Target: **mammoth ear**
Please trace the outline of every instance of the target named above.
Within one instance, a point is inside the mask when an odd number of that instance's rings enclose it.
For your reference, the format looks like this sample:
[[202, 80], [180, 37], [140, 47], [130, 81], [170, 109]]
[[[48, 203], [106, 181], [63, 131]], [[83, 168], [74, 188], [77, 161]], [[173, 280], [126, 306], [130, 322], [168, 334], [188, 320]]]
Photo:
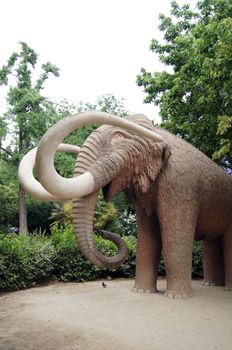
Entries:
[[151, 156], [149, 160], [146, 165], [146, 172], [149, 178], [154, 181], [158, 175], [165, 167], [171, 155], [171, 153], [170, 146], [164, 143], [153, 143], [152, 148]]
[[164, 169], [167, 164], [168, 160], [171, 155], [171, 151], [169, 146], [167, 144], [163, 143], [153, 143], [149, 145], [151, 146], [146, 154], [144, 159], [143, 166], [144, 164], [143, 170], [135, 179], [135, 185], [142, 193], [146, 193], [149, 190], [151, 183], [155, 181], [159, 173]]

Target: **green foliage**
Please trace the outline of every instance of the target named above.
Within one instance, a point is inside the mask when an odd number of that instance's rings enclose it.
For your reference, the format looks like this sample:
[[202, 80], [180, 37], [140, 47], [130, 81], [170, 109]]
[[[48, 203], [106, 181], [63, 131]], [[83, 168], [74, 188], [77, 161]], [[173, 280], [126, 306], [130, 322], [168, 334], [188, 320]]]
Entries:
[[13, 162], [9, 162], [5, 160], [0, 158], [0, 184], [5, 185], [9, 185], [14, 183], [16, 187], [17, 180], [16, 175], [17, 171], [17, 167]]
[[[136, 218], [133, 209], [127, 201], [125, 196], [121, 193], [113, 202], [107, 203], [105, 201], [102, 192], [100, 192], [97, 200], [94, 217], [94, 223], [93, 228], [94, 232], [98, 232], [101, 230], [106, 230], [117, 233], [122, 236], [126, 236], [135, 235], [136, 229]], [[50, 218], [52, 222], [51, 226], [60, 226], [72, 223], [72, 201], [68, 201], [64, 203], [54, 203], [52, 209]]]
[[18, 204], [17, 187], [13, 183], [9, 185], [4, 185], [0, 184], [0, 230], [3, 231], [7, 232], [10, 226], [18, 227]]
[[231, 147], [232, 139], [232, 116], [224, 115], [218, 117], [218, 129], [217, 133], [222, 136], [222, 137], [219, 144], [220, 145], [219, 149], [216, 150], [213, 155], [213, 159], [217, 160], [218, 159], [223, 159], [224, 156], [230, 154], [232, 146]]
[[[160, 23], [159, 28], [165, 38], [161, 43], [153, 38], [150, 48], [159, 58], [161, 62], [170, 67], [167, 71], [151, 73], [143, 69], [137, 79], [138, 86], [143, 86], [146, 93], [145, 102], [159, 105], [163, 126], [178, 135], [191, 142], [209, 156], [222, 162], [225, 159], [232, 160], [232, 128], [231, 124], [232, 110], [232, 100], [231, 93], [232, 75], [231, 71], [232, 55], [232, 5], [230, 0], [202, 0], [197, 2], [197, 8], [195, 12], [190, 9], [190, 5], [186, 4], [181, 7], [176, 1], [171, 1], [171, 16], [159, 15]], [[225, 129], [225, 115], [227, 119]]]
[[117, 210], [117, 216], [113, 221], [113, 227], [109, 227], [108, 229], [119, 234], [124, 236], [127, 235], [135, 235], [136, 229], [136, 222], [135, 211], [134, 207], [132, 203], [128, 201], [128, 199], [125, 194], [125, 193], [122, 192], [118, 194], [113, 198], [112, 202], [115, 206]]
[[[51, 236], [45, 236], [40, 234], [34, 235], [6, 235], [0, 234], [0, 290], [16, 290], [32, 286], [39, 282], [57, 279], [65, 282], [72, 281], [82, 282], [109, 277], [127, 277], [134, 278], [135, 272], [136, 238], [133, 236], [127, 236], [123, 237], [127, 245], [129, 253], [127, 259], [119, 269], [109, 270], [103, 270], [90, 264], [81, 254], [78, 248], [75, 238], [72, 225], [66, 224], [62, 229], [57, 226], [53, 226]], [[199, 243], [195, 242], [193, 252], [193, 263], [192, 274], [193, 278], [202, 278], [202, 273], [201, 252]], [[97, 249], [107, 256], [111, 256], [115, 254], [117, 249], [111, 241], [104, 240], [99, 236], [95, 236], [94, 241]], [[163, 259], [161, 259], [159, 274], [165, 276], [165, 271]]]
[[51, 212], [50, 218], [52, 222], [51, 224], [52, 228], [54, 226], [61, 226], [72, 223], [72, 208], [73, 208], [71, 200], [66, 202], [60, 202], [54, 203], [53, 208]]
[[53, 264], [55, 256], [55, 250], [51, 243], [47, 238], [42, 236], [15, 235], [6, 236], [2, 234], [0, 236], [0, 290], [16, 290], [31, 286], [37, 283], [52, 278]]
[[54, 261], [54, 270], [53, 272], [56, 278], [65, 282], [72, 281], [76, 281], [81, 282], [95, 279], [100, 277], [100, 269], [94, 266], [81, 255], [78, 249], [77, 245], [73, 231], [72, 225], [65, 225], [66, 228], [60, 229], [56, 226], [53, 227], [52, 232], [51, 241], [56, 251], [56, 257]]
[[[15, 175], [16, 170], [14, 166], [10, 163], [0, 160], [0, 216], [0, 231], [8, 233], [11, 226], [12, 227], [19, 228], [18, 207], [18, 184], [15, 178], [16, 174]], [[28, 196], [26, 199], [28, 222], [28, 227], [31, 232], [35, 230], [49, 231], [49, 228], [51, 221], [49, 218], [51, 214], [54, 204], [35, 200]]]
[[[62, 229], [54, 225], [51, 237], [40, 235], [22, 235], [18, 236], [14, 234], [10, 235], [0, 235], [0, 290], [16, 290], [32, 286], [39, 282], [51, 279], [57, 279], [65, 282], [72, 281], [80, 282], [103, 278], [109, 276], [116, 277], [133, 277], [135, 266], [135, 237], [126, 237], [125, 240], [128, 246], [129, 252], [128, 257], [122, 267], [118, 270], [106, 271], [94, 266], [82, 256], [78, 248], [73, 231], [72, 225], [67, 224]], [[117, 249], [112, 243], [96, 236], [95, 239], [95, 244], [100, 251], [108, 256], [115, 254]]]
[[97, 110], [103, 112], [105, 112], [122, 117], [126, 116], [128, 113], [129, 112], [125, 110], [124, 101], [123, 99], [118, 99], [112, 94], [107, 94], [97, 98], [97, 101], [91, 105], [90, 103], [88, 110]]
[[33, 199], [29, 196], [27, 196], [26, 199], [27, 214], [28, 228], [29, 232], [39, 231], [40, 232], [48, 232], [50, 231], [51, 219], [51, 214], [54, 207], [54, 203], [46, 202]]
[[[59, 69], [49, 62], [41, 66], [41, 73], [35, 81], [33, 76], [35, 72], [38, 57], [37, 53], [24, 42], [20, 42], [20, 51], [12, 54], [5, 65], [0, 70], [0, 85], [9, 85], [9, 90], [7, 96], [8, 111], [0, 118], [0, 160], [3, 167], [1, 170], [0, 183], [3, 187], [0, 188], [0, 196], [2, 200], [0, 207], [0, 228], [6, 232], [10, 226], [19, 226], [17, 215], [18, 211], [17, 186], [17, 169], [20, 158], [31, 148], [35, 146], [51, 124], [71, 114], [83, 111], [98, 110], [122, 116], [126, 114], [122, 99], [118, 100], [111, 94], [99, 97], [95, 103], [85, 103], [81, 102], [77, 105], [71, 104], [65, 100], [60, 103], [55, 105], [41, 94], [45, 82], [51, 73], [55, 77], [59, 76]], [[50, 223], [51, 211], [54, 206], [53, 204], [30, 200], [28, 197], [27, 202], [28, 224], [29, 231], [38, 228], [42, 230], [48, 229]], [[55, 165], [59, 173], [63, 176], [69, 177], [72, 176], [76, 155], [60, 153], [55, 157]], [[113, 204], [103, 204], [103, 200], [99, 199], [99, 211], [97, 208], [97, 221], [95, 221], [99, 229], [111, 221], [115, 215], [116, 211]], [[64, 141], [72, 144], [81, 145], [89, 135], [97, 126], [93, 125], [84, 127], [68, 136]], [[8, 145], [4, 148], [2, 144], [7, 135]], [[65, 213], [64, 218], [71, 215], [71, 209], [69, 213]], [[12, 77], [14, 77], [12, 87], [10, 84]], [[100, 208], [102, 212], [100, 215]]]
[[[32, 103], [31, 108], [28, 107], [27, 119], [27, 130], [30, 141], [26, 142], [28, 147], [37, 143], [42, 134], [50, 124], [71, 114], [85, 110], [92, 110], [96, 109], [109, 112], [113, 114], [126, 115], [122, 100], [118, 100], [112, 95], [106, 95], [98, 98], [96, 103], [92, 104], [82, 102], [77, 105], [71, 104], [65, 100], [60, 103], [53, 106], [46, 99], [39, 105], [27, 99], [38, 93], [38, 85], [42, 86], [40, 81], [31, 93], [23, 97], [23, 89], [15, 91], [22, 97], [23, 103]], [[17, 147], [19, 141], [15, 139], [8, 147], [0, 152], [0, 184], [5, 186], [0, 188], [0, 196], [1, 200], [0, 209], [0, 228], [3, 232], [7, 232], [10, 226], [18, 227], [18, 197], [17, 193], [18, 189], [17, 171], [19, 159], [22, 155], [12, 152]], [[71, 222], [71, 205], [68, 209], [68, 204], [63, 205], [40, 202], [27, 197], [26, 201], [28, 217], [28, 228], [30, 232], [36, 229], [49, 231], [49, 226], [52, 221]], [[99, 208], [97, 215], [98, 217], [98, 225], [105, 228], [116, 229], [115, 207], [111, 204], [105, 204], [101, 198], [99, 205], [103, 211], [101, 220]], [[70, 177], [72, 176], [76, 155], [60, 153], [56, 155], [55, 164], [58, 172], [63, 176]], [[86, 126], [75, 132], [68, 137], [64, 141], [72, 144], [81, 145], [89, 135], [97, 126]], [[35, 58], [34, 60], [30, 53], [29, 60], [35, 62]], [[0, 148], [1, 150], [1, 127], [0, 129]], [[39, 111], [40, 106], [43, 115]], [[109, 208], [109, 214], [105, 208]], [[104, 221], [108, 226], [104, 227]], [[53, 74], [57, 75], [55, 69]], [[10, 114], [12, 118], [15, 116]], [[32, 113], [35, 113], [33, 117]]]
[[134, 212], [132, 212], [127, 208], [120, 214], [119, 219], [119, 224], [121, 231], [125, 235], [131, 235], [135, 236], [136, 234], [136, 216]]
[[[94, 232], [99, 232], [99, 230], [107, 229], [111, 229], [115, 227], [114, 222], [117, 217], [117, 209], [113, 203], [106, 203], [103, 198], [102, 191], [100, 193], [97, 200], [94, 218]], [[52, 222], [52, 226], [70, 224], [72, 223], [72, 201], [68, 201], [64, 203], [55, 203], [51, 215]]]
[[114, 220], [116, 219], [117, 215], [117, 211], [115, 205], [112, 203], [106, 203], [104, 200], [102, 192], [100, 192], [98, 198], [95, 211], [94, 220], [94, 231], [98, 232], [100, 230], [107, 229], [111, 228], [108, 225], [111, 224], [111, 227]]
[[[123, 236], [122, 238], [125, 242], [128, 248], [128, 255], [126, 259], [122, 265], [117, 269], [107, 270], [101, 270], [101, 277], [105, 277], [104, 278], [108, 277], [117, 278], [115, 277], [133, 278], [135, 275], [135, 270], [136, 242], [136, 238], [133, 236]], [[95, 235], [94, 240], [97, 248], [103, 254], [107, 256], [112, 256], [116, 254], [117, 250], [116, 246], [111, 242], [106, 240], [104, 240], [100, 237]]]
[[7, 127], [6, 122], [2, 119], [0, 119], [0, 146], [2, 145], [2, 141], [5, 139], [7, 131]]
[[193, 278], [199, 279], [203, 278], [203, 273], [202, 256], [202, 252], [201, 248], [200, 243], [199, 241], [195, 241], [193, 247], [192, 264], [192, 274]]
[[[0, 70], [0, 85], [9, 85], [9, 89], [8, 91], [7, 98], [8, 109], [1, 119], [3, 123], [9, 127], [8, 134], [11, 133], [11, 147], [13, 151], [21, 152], [27, 148], [31, 147], [36, 143], [51, 124], [53, 120], [54, 110], [50, 101], [40, 94], [49, 75], [59, 76], [59, 69], [50, 63], [43, 64], [41, 68], [42, 72], [33, 85], [33, 78], [32, 73], [36, 68], [38, 57], [37, 53], [24, 42], [20, 42], [21, 51], [12, 54], [7, 63]], [[14, 86], [10, 85], [9, 84], [9, 78], [14, 77]]]
[[[20, 42], [20, 51], [12, 54], [5, 65], [0, 68], [0, 86], [8, 85], [7, 102], [7, 110], [0, 119], [0, 154], [1, 158], [7, 161], [12, 165], [18, 167], [19, 161], [26, 152], [35, 145], [54, 120], [55, 115], [53, 105], [50, 101], [41, 94], [45, 82], [51, 73], [56, 77], [60, 74], [58, 68], [53, 65], [49, 62], [42, 65], [41, 70], [42, 72], [36, 81], [33, 76], [35, 72], [38, 57], [37, 53], [24, 42]], [[23, 189], [21, 187], [19, 199], [19, 208], [20, 216], [19, 229], [20, 233], [27, 231], [27, 225], [25, 205], [25, 198]], [[15, 170], [15, 181], [17, 178], [17, 174]], [[3, 141], [5, 141], [6, 146], [3, 147]]]

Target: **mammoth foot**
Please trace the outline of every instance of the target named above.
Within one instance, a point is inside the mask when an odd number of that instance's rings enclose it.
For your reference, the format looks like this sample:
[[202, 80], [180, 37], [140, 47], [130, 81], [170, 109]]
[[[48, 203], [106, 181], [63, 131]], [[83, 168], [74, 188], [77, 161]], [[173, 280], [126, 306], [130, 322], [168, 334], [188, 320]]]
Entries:
[[225, 286], [224, 289], [226, 291], [232, 291], [232, 286], [230, 284], [229, 286]]
[[166, 297], [172, 299], [187, 299], [191, 297], [191, 294], [189, 293], [179, 293], [172, 291], [167, 290], [164, 295]]
[[200, 283], [204, 286], [214, 286], [217, 285], [213, 282], [203, 281]]
[[154, 293], [158, 291], [154, 288], [148, 289], [139, 288], [137, 287], [133, 287], [132, 290], [132, 292], [143, 293]]
[[200, 283], [204, 286], [223, 286], [224, 284], [224, 282], [220, 281], [208, 281], [204, 280]]

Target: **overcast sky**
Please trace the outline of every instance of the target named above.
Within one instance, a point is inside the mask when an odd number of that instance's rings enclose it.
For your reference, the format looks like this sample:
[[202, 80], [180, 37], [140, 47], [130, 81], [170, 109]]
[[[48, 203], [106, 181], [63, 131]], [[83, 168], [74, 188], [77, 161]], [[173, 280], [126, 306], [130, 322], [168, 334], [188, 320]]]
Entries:
[[[60, 78], [51, 77], [47, 80], [44, 95], [54, 100], [58, 101], [64, 98], [71, 102], [94, 102], [98, 96], [112, 92], [117, 98], [124, 98], [126, 108], [131, 112], [144, 113], [153, 119], [157, 119], [158, 110], [154, 106], [143, 104], [144, 95], [141, 88], [136, 85], [136, 76], [140, 71], [141, 67], [145, 67], [150, 72], [163, 69], [155, 55], [148, 50], [152, 38], [161, 38], [160, 33], [157, 27], [159, 13], [169, 14], [170, 6], [170, 0], [34, 0], [1, 0], [0, 41], [0, 67], [4, 64], [12, 52], [19, 49], [18, 41], [24, 41], [39, 54], [40, 63], [51, 62], [60, 68]], [[0, 102], [3, 107], [4, 89], [0, 86]], [[178, 0], [179, 4], [188, 3], [195, 4], [195, 0]]]

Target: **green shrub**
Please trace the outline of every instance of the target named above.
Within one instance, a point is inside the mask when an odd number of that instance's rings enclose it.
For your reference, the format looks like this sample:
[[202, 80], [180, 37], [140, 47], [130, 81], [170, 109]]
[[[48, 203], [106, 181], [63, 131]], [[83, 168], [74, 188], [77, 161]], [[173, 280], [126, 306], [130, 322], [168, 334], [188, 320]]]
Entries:
[[119, 226], [122, 232], [126, 235], [131, 235], [136, 236], [136, 217], [135, 213], [131, 212], [126, 209], [121, 213], [119, 217]]
[[[56, 257], [54, 263], [54, 273], [56, 277], [63, 281], [86, 281], [103, 278], [108, 276], [115, 277], [133, 277], [135, 270], [135, 249], [136, 241], [135, 237], [124, 237], [127, 245], [129, 253], [127, 258], [123, 265], [119, 269], [109, 270], [104, 270], [98, 267], [94, 266], [86, 259], [82, 256], [77, 246], [72, 225], [66, 225], [61, 229], [55, 225], [52, 229], [52, 234], [51, 239], [56, 251]], [[117, 248], [111, 241], [104, 240], [99, 236], [95, 236], [94, 241], [97, 249], [104, 255], [109, 256], [116, 254]]]
[[199, 241], [195, 241], [193, 247], [192, 264], [192, 277], [198, 279], [203, 278], [203, 273], [202, 256], [202, 252], [201, 248], [200, 243]]
[[12, 183], [8, 185], [4, 185], [0, 184], [0, 214], [1, 212], [0, 219], [0, 230], [3, 231], [8, 231], [9, 227], [12, 226], [18, 227], [18, 194], [17, 187], [15, 183]]
[[112, 202], [107, 203], [103, 198], [103, 195], [101, 190], [100, 192], [97, 201], [95, 210], [94, 221], [94, 232], [105, 229], [108, 229], [108, 224], [112, 225], [112, 224], [117, 217], [117, 210], [115, 206]]
[[[113, 203], [107, 203], [104, 201], [102, 192], [101, 190], [98, 196], [95, 210], [94, 221], [94, 232], [99, 232], [99, 230], [108, 229], [106, 230], [115, 229], [115, 221], [117, 221], [117, 209]], [[55, 225], [64, 226], [72, 223], [72, 218], [73, 206], [71, 201], [67, 201], [64, 203], [56, 203], [53, 205], [53, 209], [51, 213], [51, 220], [53, 220], [52, 226], [57, 226]]]
[[56, 225], [52, 229], [51, 241], [54, 247], [56, 252], [56, 256], [54, 260], [54, 268], [53, 272], [56, 277], [60, 280], [65, 282], [72, 281], [76, 281], [80, 282], [92, 280], [100, 277], [100, 268], [94, 266], [86, 259], [82, 256], [78, 248], [73, 231], [73, 228], [71, 224], [67, 224], [60, 230]]
[[41, 235], [32, 236], [26, 235], [21, 235], [19, 236], [14, 234], [6, 236], [2, 234], [0, 236], [0, 290], [15, 290], [32, 286], [36, 283], [51, 278], [53, 269], [53, 262], [56, 252], [50, 241], [45, 237]]
[[[128, 247], [128, 257], [120, 268], [111, 270], [104, 270], [94, 266], [82, 256], [78, 248], [75, 238], [72, 225], [67, 223], [62, 229], [57, 226], [53, 226], [50, 238], [41, 234], [31, 235], [6, 235], [0, 234], [0, 290], [16, 290], [32, 286], [39, 282], [55, 278], [64, 282], [73, 281], [79, 282], [105, 278], [109, 276], [113, 278], [118, 277], [134, 277], [135, 273], [136, 239], [134, 236], [127, 236], [123, 237]], [[192, 276], [195, 278], [201, 278], [203, 274], [202, 271], [202, 255], [199, 242], [195, 242], [193, 252], [193, 259]], [[99, 236], [95, 236], [94, 241], [98, 250], [108, 257], [116, 254], [117, 250], [116, 246], [111, 242], [103, 239]], [[165, 275], [165, 270], [163, 258], [161, 258], [159, 269], [159, 275]]]
[[[119, 277], [123, 277], [127, 278], [131, 277], [131, 278], [135, 276], [135, 267], [136, 245], [136, 238], [133, 236], [126, 236], [122, 237], [126, 244], [128, 248], [128, 255], [126, 259], [122, 265], [119, 268], [110, 270], [101, 270], [101, 277], [103, 278], [110, 277], [114, 278]], [[112, 242], [105, 240], [98, 236], [95, 236], [95, 243], [98, 250], [103, 254], [107, 256], [111, 256], [116, 254], [117, 252], [117, 248]]]

